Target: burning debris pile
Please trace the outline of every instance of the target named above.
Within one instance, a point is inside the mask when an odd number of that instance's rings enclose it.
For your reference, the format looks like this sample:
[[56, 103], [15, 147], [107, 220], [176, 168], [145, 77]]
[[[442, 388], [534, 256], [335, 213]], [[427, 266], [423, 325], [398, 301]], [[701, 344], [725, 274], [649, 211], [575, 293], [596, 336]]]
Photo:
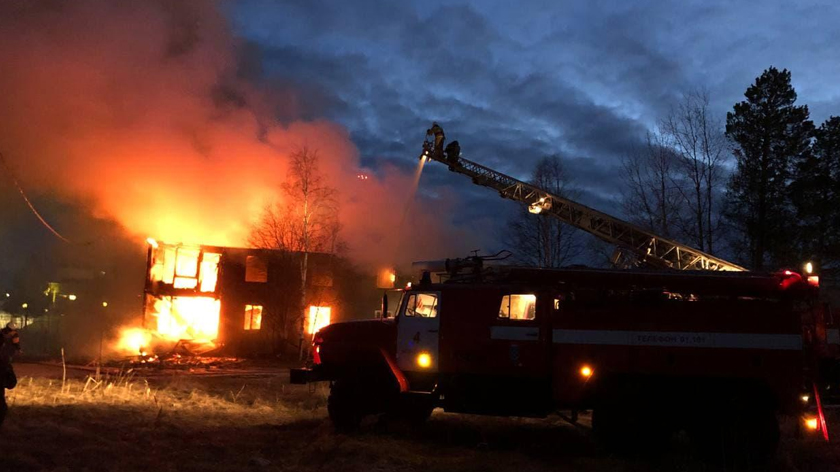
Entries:
[[[164, 355], [140, 355], [129, 358], [126, 363], [134, 369], [148, 368], [184, 370], [192, 371], [224, 369], [239, 366], [246, 362], [245, 358], [233, 357], [198, 355], [183, 355], [175, 353], [171, 353]], [[121, 367], [125, 367], [126, 361], [121, 362], [113, 361], [108, 366]]]

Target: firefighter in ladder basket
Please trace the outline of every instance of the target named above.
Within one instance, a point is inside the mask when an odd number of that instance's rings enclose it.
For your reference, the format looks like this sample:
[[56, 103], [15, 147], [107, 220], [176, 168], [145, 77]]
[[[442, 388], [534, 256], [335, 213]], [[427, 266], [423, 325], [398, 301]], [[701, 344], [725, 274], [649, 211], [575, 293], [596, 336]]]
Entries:
[[434, 136], [434, 147], [433, 152], [438, 158], [442, 158], [444, 150], [443, 147], [445, 140], [445, 135], [443, 129], [434, 121], [431, 128], [427, 130], [427, 136]]
[[0, 332], [0, 393], [0, 425], [2, 425], [8, 409], [5, 398], [5, 389], [14, 389], [18, 381], [12, 366], [12, 360], [15, 354], [20, 351], [20, 338], [16, 326], [13, 322], [9, 322]]

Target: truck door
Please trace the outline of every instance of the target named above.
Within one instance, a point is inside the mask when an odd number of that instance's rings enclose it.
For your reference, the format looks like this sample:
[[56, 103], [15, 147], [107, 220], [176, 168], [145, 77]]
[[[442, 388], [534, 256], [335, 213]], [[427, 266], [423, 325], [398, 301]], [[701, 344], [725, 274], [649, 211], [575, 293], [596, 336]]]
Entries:
[[550, 309], [551, 297], [546, 297], [532, 291], [522, 290], [513, 290], [503, 293], [495, 318], [490, 327], [490, 344], [487, 358], [494, 368], [496, 380], [496, 390], [503, 398], [498, 399], [499, 404], [508, 414], [544, 414], [550, 410], [551, 387], [550, 380], [550, 350], [551, 344]]
[[434, 372], [438, 371], [439, 347], [439, 330], [440, 292], [428, 292], [412, 291], [405, 294], [397, 321], [397, 365], [403, 372]]

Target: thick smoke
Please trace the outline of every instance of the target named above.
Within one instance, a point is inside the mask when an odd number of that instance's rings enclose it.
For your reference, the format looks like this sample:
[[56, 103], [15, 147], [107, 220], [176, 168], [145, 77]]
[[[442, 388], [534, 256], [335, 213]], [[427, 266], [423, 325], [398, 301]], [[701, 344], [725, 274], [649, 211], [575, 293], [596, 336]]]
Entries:
[[[342, 221], [351, 257], [365, 263], [391, 263], [397, 251], [396, 228], [412, 177], [394, 169], [381, 169], [368, 180], [359, 180], [358, 151], [342, 126], [325, 121], [295, 121], [295, 104], [307, 100], [293, 91], [257, 86], [243, 75], [241, 51], [246, 49], [234, 36], [217, 5], [209, 2], [79, 0], [0, 2], [0, 150], [23, 183], [38, 197], [75, 201], [97, 218], [116, 220], [140, 245], [147, 235], [167, 241], [246, 246], [249, 227], [265, 204], [281, 197], [278, 188], [284, 178], [289, 154], [303, 145], [319, 151], [322, 169], [342, 196]], [[409, 219], [417, 231], [402, 231], [398, 261], [450, 255], [471, 247], [465, 234], [457, 238], [463, 247], [444, 244], [454, 233], [440, 222], [447, 208], [419, 203]], [[85, 233], [63, 218], [57, 228], [71, 237]], [[6, 205], [18, 204], [4, 177]]]

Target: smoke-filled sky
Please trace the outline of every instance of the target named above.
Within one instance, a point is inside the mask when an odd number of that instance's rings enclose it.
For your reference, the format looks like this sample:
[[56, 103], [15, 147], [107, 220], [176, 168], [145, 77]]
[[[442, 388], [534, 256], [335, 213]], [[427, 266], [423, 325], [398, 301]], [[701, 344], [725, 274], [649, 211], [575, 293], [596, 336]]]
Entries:
[[[408, 232], [395, 236], [425, 130], [433, 119], [443, 124], [449, 139], [459, 139], [465, 156], [516, 176], [527, 177], [538, 158], [554, 154], [562, 156], [584, 201], [600, 209], [614, 213], [619, 161], [677, 101], [681, 93], [705, 87], [721, 120], [756, 76], [769, 66], [790, 68], [801, 102], [809, 104], [816, 121], [840, 111], [840, 94], [835, 84], [840, 67], [833, 48], [840, 36], [835, 3], [745, 2], [515, 2], [264, 1], [203, 2], [199, 1], [47, 0], [0, 2], [0, 151], [48, 218], [72, 240], [92, 239], [87, 221], [113, 220], [139, 241], [149, 235], [164, 239], [242, 245], [261, 206], [277, 198], [290, 153], [301, 146], [318, 149], [328, 180], [341, 191], [344, 229], [351, 255], [362, 262], [384, 263], [399, 246], [407, 260], [458, 256], [474, 248], [496, 249], [505, 218], [516, 206], [433, 163], [426, 168]], [[0, 180], [0, 254], [6, 262], [0, 274], [8, 276], [24, 254], [54, 240], [27, 211], [5, 174]], [[368, 181], [355, 178], [361, 171], [372, 176]]]
[[[148, 235], [165, 241], [246, 246], [250, 227], [267, 203], [283, 200], [280, 186], [286, 177], [290, 154], [304, 147], [317, 152], [326, 181], [340, 192], [342, 232], [350, 254], [357, 262], [383, 264], [393, 259], [398, 244], [411, 250], [400, 261], [433, 256], [454, 239], [454, 250], [472, 249], [473, 232], [448, 223], [457, 199], [448, 188], [435, 189], [436, 196], [424, 196], [411, 213], [411, 224], [423, 231], [407, 231], [398, 238], [394, 230], [411, 188], [413, 170], [382, 162], [374, 171], [364, 168], [359, 148], [344, 125], [328, 116], [305, 112], [312, 104], [305, 87], [253, 73], [261, 67], [253, 45], [232, 30], [229, 19], [215, 2], [198, 2], [82, 0], [78, 1], [6, 2], [0, 4], [0, 91], [0, 148], [8, 165], [45, 216], [72, 244], [89, 249], [98, 245], [101, 235], [90, 233], [97, 220], [115, 220], [140, 247]], [[4, 169], [0, 208], [3, 272], [6, 277], [26, 263], [26, 255], [60, 243], [28, 211]], [[358, 179], [360, 172], [373, 178]]]

